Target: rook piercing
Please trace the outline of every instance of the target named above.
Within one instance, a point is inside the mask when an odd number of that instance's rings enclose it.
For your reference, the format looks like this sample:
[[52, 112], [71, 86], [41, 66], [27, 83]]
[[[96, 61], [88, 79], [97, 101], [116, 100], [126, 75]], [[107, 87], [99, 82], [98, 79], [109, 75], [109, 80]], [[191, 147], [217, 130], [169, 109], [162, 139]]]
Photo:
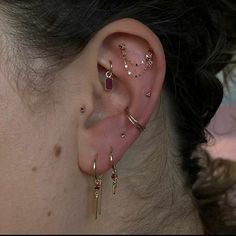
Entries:
[[101, 214], [101, 206], [102, 190], [102, 176], [97, 176], [96, 163], [96, 159], [95, 159], [93, 164], [94, 180], [95, 199], [95, 219], [97, 219], [99, 213], [100, 216]]
[[109, 61], [110, 63], [110, 69], [106, 72], [105, 76], [106, 74], [105, 85], [105, 90], [107, 91], [111, 91], [113, 87], [113, 76], [112, 67], [113, 69], [112, 63], [113, 62]]
[[113, 155], [112, 151], [111, 151], [109, 159], [111, 163], [112, 169], [112, 173], [111, 177], [112, 181], [112, 193], [115, 194], [117, 189], [118, 183], [118, 175], [116, 165], [114, 164]]
[[141, 132], [145, 130], [145, 127], [140, 124], [137, 119], [132, 116], [129, 112], [127, 108], [126, 111], [127, 117], [131, 124], [137, 129], [138, 129], [139, 132]]

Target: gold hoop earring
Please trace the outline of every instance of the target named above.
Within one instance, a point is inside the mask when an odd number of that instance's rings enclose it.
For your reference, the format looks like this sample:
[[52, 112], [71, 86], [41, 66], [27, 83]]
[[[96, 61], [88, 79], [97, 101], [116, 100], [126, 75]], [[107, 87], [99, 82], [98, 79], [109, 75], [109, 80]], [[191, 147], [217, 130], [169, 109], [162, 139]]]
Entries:
[[143, 126], [139, 123], [137, 119], [129, 113], [128, 109], [126, 109], [126, 113], [127, 117], [130, 122], [139, 132], [143, 132], [145, 130], [145, 126]]
[[93, 163], [94, 180], [95, 199], [95, 219], [99, 218], [98, 217], [98, 214], [101, 215], [101, 208], [102, 192], [102, 178], [101, 174], [100, 176], [97, 175], [97, 171], [96, 167], [97, 169], [96, 162], [97, 158], [96, 158]]
[[113, 152], [111, 151], [109, 158], [112, 168], [112, 173], [111, 177], [112, 181], [112, 193], [115, 194], [117, 189], [118, 183], [118, 174], [116, 166], [114, 163], [113, 156]]

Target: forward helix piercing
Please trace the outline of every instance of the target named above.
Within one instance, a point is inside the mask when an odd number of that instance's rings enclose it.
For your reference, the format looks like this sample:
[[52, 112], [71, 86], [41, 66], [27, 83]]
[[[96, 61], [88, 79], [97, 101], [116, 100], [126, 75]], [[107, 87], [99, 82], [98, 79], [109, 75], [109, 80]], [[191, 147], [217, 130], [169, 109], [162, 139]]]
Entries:
[[[120, 49], [124, 62], [124, 67], [127, 72], [127, 74], [131, 77], [136, 78], [140, 77], [149, 69], [151, 69], [153, 62], [153, 58], [152, 60], [153, 54], [151, 50], [152, 49], [148, 49], [147, 53], [145, 54], [145, 58], [140, 60], [142, 61], [140, 62], [134, 62], [129, 59], [127, 55], [126, 47], [125, 43], [122, 43], [118, 45]], [[142, 66], [142, 70], [138, 73], [134, 73], [129, 69], [129, 65], [133, 66], [138, 67]]]
[[118, 183], [118, 174], [116, 166], [114, 163], [113, 157], [113, 153], [111, 150], [109, 158], [112, 168], [112, 173], [111, 177], [112, 181], [112, 193], [115, 194], [117, 189]]
[[140, 132], [144, 131], [145, 130], [145, 126], [142, 126], [134, 116], [130, 114], [128, 108], [127, 108], [125, 112], [126, 112], [127, 117], [130, 123]]
[[93, 163], [94, 180], [94, 186], [95, 194], [94, 192], [95, 200], [95, 219], [99, 218], [98, 217], [98, 214], [101, 215], [101, 209], [102, 193], [102, 178], [101, 174], [99, 177], [97, 174], [97, 168], [96, 164], [97, 158], [96, 158]]
[[113, 88], [113, 73], [112, 69], [113, 69], [112, 61], [109, 61], [110, 65], [110, 67], [108, 71], [106, 72], [105, 77], [106, 75], [105, 82], [105, 90], [107, 91], [111, 91]]

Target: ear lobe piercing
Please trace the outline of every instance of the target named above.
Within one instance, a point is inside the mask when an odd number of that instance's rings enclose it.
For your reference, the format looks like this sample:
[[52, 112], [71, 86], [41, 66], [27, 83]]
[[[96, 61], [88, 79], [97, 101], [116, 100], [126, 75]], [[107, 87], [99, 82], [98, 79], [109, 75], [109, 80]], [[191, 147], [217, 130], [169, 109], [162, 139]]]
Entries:
[[95, 199], [95, 219], [99, 218], [98, 217], [98, 214], [101, 215], [101, 209], [102, 193], [102, 176], [97, 176], [97, 173], [96, 158], [93, 163], [94, 180]]
[[[140, 60], [142, 61], [140, 62], [134, 62], [129, 59], [127, 55], [126, 46], [124, 43], [122, 43], [118, 45], [121, 51], [122, 56], [124, 61], [124, 67], [127, 72], [127, 74], [131, 77], [136, 78], [140, 77], [149, 69], [151, 69], [153, 63], [152, 56], [153, 58], [153, 54], [151, 50], [152, 49], [148, 49], [148, 51], [145, 55], [145, 58]], [[138, 67], [142, 66], [142, 70], [138, 73], [134, 73], [129, 69], [129, 65], [133, 66]]]
[[112, 150], [109, 157], [109, 158], [112, 168], [112, 173], [111, 177], [112, 181], [112, 193], [115, 194], [117, 189], [118, 183], [118, 175], [116, 165], [114, 163]]
[[113, 68], [112, 61], [108, 61], [110, 62], [110, 69], [106, 72], [105, 76], [106, 74], [105, 85], [105, 90], [107, 91], [111, 91], [113, 87], [113, 74], [112, 70]]
[[139, 132], [143, 132], [145, 130], [145, 126], [143, 126], [139, 123], [137, 119], [129, 113], [128, 108], [126, 110], [126, 114], [129, 121]]

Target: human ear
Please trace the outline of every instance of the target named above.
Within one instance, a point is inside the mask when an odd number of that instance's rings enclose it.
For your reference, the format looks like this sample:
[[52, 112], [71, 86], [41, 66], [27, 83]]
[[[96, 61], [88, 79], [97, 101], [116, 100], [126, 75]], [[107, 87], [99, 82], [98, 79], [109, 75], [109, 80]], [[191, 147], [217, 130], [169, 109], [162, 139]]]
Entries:
[[[88, 88], [83, 96], [88, 99], [83, 99], [87, 110], [81, 116], [78, 131], [78, 164], [82, 171], [88, 174], [93, 174], [93, 163], [96, 158], [96, 167], [98, 173], [102, 173], [108, 170], [112, 166], [109, 162], [109, 156], [112, 151], [115, 164], [119, 161], [124, 154], [141, 134], [142, 128], [146, 126], [152, 114], [158, 108], [163, 83], [165, 75], [165, 61], [164, 52], [161, 43], [156, 35], [147, 27], [138, 21], [131, 19], [124, 19], [114, 22], [106, 26], [97, 33], [90, 41], [84, 49], [81, 56], [86, 63], [86, 68], [89, 68], [86, 73], [87, 80], [86, 83]], [[105, 88], [106, 76], [107, 71], [112, 73], [112, 89], [107, 91]], [[131, 116], [137, 120], [130, 121]]]

